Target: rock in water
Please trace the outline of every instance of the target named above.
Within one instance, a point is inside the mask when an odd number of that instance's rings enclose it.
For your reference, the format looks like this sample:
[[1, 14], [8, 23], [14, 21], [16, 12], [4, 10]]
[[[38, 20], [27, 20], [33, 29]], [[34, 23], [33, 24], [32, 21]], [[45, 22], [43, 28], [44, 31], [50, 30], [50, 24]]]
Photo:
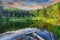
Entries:
[[52, 32], [48, 32], [47, 30], [40, 31], [42, 30], [35, 28], [26, 28], [24, 29], [19, 30], [15, 31], [12, 31], [0, 34], [0, 40], [34, 40], [32, 39], [37, 40], [38, 40], [40, 39], [33, 34], [34, 33], [35, 33], [39, 36], [43, 38], [45, 40], [55, 40], [54, 36]]

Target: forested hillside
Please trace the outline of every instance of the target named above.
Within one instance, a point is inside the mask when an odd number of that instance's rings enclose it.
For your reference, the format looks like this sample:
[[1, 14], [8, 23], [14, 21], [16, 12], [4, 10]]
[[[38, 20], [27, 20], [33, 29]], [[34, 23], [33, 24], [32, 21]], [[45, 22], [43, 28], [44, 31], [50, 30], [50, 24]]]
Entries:
[[[59, 21], [60, 17], [60, 3], [58, 3], [53, 5], [52, 5], [47, 8], [34, 10], [22, 10], [15, 8], [9, 8], [9, 7], [3, 10], [4, 9], [1, 9], [0, 16], [1, 19], [2, 17], [1, 22], [4, 21], [2, 22], [11, 21], [18, 21], [19, 23], [19, 20], [43, 20], [43, 21], [51, 23], [50, 22], [53, 24], [55, 24]], [[0, 6], [0, 8], [1, 8], [1, 7]], [[24, 19], [24, 18], [25, 18], [26, 19]], [[52, 23], [53, 22], [55, 23]], [[59, 24], [59, 23], [58, 22], [58, 24]]]
[[[34, 27], [44, 29], [48, 29], [46, 30], [54, 32], [56, 36], [58, 39], [59, 40], [60, 40], [60, 36], [59, 38], [60, 34], [60, 3], [56, 3], [58, 4], [55, 4], [43, 9], [33, 10], [22, 10], [15, 8], [9, 8], [9, 7], [4, 9], [3, 11], [3, 9], [0, 5], [0, 33], [8, 31], [15, 30], [28, 27]], [[2, 30], [2, 31], [1, 32], [1, 30]]]

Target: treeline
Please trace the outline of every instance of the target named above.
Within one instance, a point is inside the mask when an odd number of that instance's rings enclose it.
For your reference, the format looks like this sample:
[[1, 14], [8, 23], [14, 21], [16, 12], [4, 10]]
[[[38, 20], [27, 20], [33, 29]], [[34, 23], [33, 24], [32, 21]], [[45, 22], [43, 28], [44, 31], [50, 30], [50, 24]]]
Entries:
[[0, 23], [5, 22], [9, 22], [9, 21], [12, 17], [13, 19], [15, 18], [19, 18], [32, 17], [36, 17], [35, 14], [29, 12], [24, 10], [21, 10], [14, 8], [5, 9], [1, 8], [0, 11], [1, 9], [0, 14]]

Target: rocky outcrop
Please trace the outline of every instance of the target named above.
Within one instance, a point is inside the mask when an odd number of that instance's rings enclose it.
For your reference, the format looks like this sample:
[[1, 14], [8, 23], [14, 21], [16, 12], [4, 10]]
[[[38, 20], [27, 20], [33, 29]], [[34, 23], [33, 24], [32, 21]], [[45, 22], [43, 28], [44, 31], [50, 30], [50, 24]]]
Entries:
[[33, 40], [38, 40], [42, 38], [45, 40], [47, 39], [48, 40], [56, 40], [54, 37], [53, 33], [51, 32], [46, 31], [48, 30], [43, 30], [43, 31], [39, 29], [35, 28], [27, 28], [19, 30], [15, 31], [12, 31], [1, 34], [0, 35], [0, 40], [18, 40], [16, 39], [25, 40], [30, 40], [35, 39]]

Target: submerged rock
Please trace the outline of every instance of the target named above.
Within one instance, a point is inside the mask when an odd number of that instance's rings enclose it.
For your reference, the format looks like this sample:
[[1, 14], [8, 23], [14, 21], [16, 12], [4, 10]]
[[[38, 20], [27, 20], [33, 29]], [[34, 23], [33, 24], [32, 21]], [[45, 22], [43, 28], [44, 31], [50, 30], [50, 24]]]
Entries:
[[[25, 29], [17, 30], [17, 31], [10, 31], [10, 32], [2, 33], [2, 34], [0, 34], [0, 40], [39, 40], [39, 37], [45, 40], [55, 40], [54, 36], [52, 32], [49, 32], [47, 30], [43, 30], [44, 31], [41, 30], [36, 28], [25, 28]], [[39, 37], [38, 37], [39, 36]]]

